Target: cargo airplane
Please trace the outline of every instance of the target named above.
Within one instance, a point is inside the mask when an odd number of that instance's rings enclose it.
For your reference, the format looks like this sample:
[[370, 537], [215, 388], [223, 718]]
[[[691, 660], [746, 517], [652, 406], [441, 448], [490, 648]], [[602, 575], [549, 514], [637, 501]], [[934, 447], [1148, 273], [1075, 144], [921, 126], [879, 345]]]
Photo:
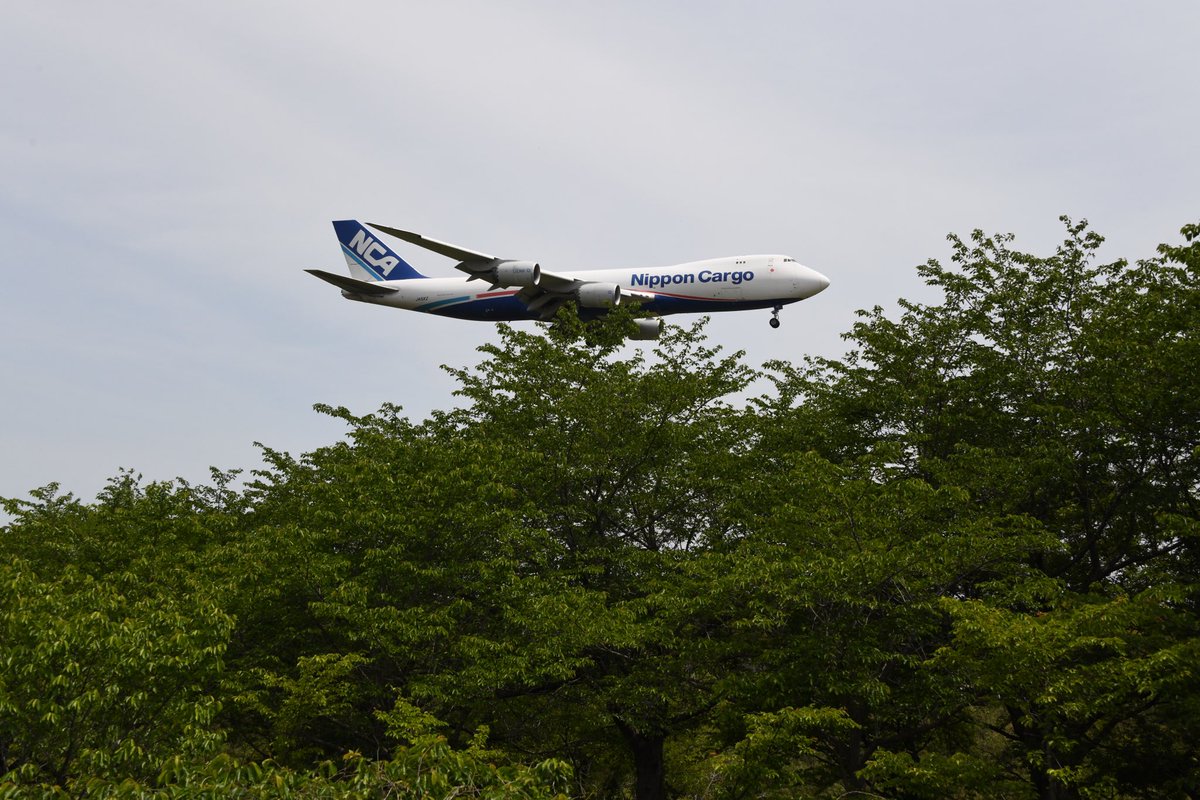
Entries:
[[[333, 222], [351, 277], [314, 269], [307, 272], [341, 289], [346, 299], [464, 319], [489, 321], [550, 320], [564, 303], [574, 302], [582, 318], [592, 318], [626, 301], [657, 317], [677, 313], [716, 312], [772, 308], [771, 327], [779, 327], [778, 315], [783, 306], [814, 296], [830, 284], [825, 276], [785, 255], [751, 255], [712, 259], [661, 267], [549, 272], [533, 261], [500, 258], [386, 226], [370, 224], [373, 229], [459, 262], [456, 267], [468, 276], [435, 278], [423, 276], [358, 221], [346, 220]], [[633, 339], [656, 339], [661, 331], [661, 320], [641, 318]]]

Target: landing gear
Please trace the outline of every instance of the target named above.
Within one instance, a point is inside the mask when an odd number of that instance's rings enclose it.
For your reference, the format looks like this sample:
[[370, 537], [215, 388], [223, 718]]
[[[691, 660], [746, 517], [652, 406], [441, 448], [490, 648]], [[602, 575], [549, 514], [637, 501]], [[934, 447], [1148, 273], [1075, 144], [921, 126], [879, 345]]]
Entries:
[[781, 323], [778, 317], [779, 313], [782, 309], [782, 305], [777, 305], [773, 307], [772, 316], [768, 324], [774, 329], [779, 328]]

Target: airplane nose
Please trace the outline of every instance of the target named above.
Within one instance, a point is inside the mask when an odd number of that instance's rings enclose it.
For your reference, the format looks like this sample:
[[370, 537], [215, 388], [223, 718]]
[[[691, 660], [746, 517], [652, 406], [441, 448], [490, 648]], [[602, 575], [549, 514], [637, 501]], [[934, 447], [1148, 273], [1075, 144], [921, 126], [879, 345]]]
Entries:
[[803, 298], [811, 297], [819, 293], [825, 289], [831, 284], [827, 277], [813, 269], [807, 267], [803, 267], [803, 272], [796, 282], [796, 288], [803, 291]]
[[814, 281], [817, 288], [814, 292], [814, 294], [821, 292], [830, 285], [830, 280], [822, 274], [814, 270], [811, 270]]

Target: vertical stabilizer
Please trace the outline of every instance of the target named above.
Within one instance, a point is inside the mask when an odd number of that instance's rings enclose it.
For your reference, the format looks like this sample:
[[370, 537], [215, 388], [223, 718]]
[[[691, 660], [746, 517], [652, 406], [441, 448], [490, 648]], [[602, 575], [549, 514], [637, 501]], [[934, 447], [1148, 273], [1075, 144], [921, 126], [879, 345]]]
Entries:
[[425, 277], [401, 258], [356, 220], [340, 220], [332, 223], [344, 253], [351, 276], [359, 280], [368, 281], [397, 280]]

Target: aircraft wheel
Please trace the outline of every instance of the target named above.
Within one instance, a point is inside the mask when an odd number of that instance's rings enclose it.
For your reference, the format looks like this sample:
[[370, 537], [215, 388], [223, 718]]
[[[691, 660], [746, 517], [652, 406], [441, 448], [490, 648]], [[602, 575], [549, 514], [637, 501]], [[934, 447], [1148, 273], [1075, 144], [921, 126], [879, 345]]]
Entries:
[[778, 318], [772, 317], [769, 321], [770, 326], [774, 329], [780, 328], [780, 321]]

